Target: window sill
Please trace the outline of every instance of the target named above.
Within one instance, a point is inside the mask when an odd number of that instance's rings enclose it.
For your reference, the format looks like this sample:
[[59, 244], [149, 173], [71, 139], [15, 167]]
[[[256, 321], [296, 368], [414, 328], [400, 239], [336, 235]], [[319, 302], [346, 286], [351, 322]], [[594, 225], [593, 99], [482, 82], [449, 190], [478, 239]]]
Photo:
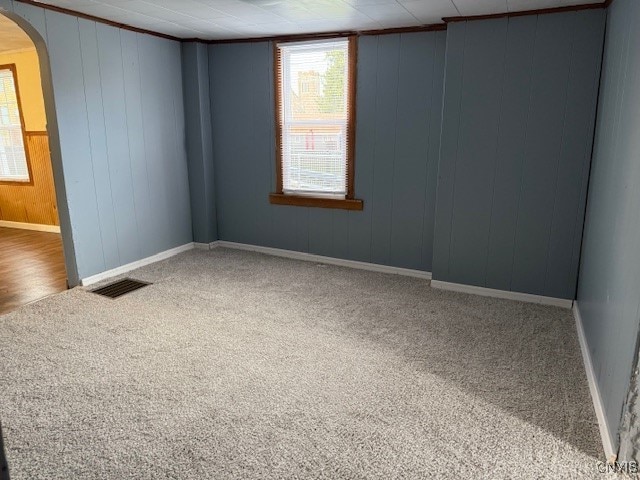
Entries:
[[353, 210], [363, 210], [363, 201], [356, 199], [339, 199], [316, 197], [293, 195], [289, 195], [277, 193], [273, 193], [268, 196], [271, 204], [326, 208]]
[[7, 186], [33, 186], [33, 180], [31, 179], [27, 181], [23, 181], [9, 180], [0, 179], [0, 185]]

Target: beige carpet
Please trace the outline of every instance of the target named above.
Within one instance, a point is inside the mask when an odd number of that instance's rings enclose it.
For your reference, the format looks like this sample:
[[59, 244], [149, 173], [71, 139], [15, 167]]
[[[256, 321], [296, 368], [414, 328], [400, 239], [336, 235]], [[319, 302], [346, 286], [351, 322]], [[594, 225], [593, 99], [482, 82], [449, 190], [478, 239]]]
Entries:
[[456, 478], [485, 479], [530, 478], [603, 478], [595, 463], [603, 457], [571, 311], [431, 289], [427, 281], [222, 249], [191, 251], [129, 274], [155, 284], [113, 301], [78, 288], [31, 305], [0, 318], [0, 415], [13, 479], [187, 479], [322, 478], [331, 479]]

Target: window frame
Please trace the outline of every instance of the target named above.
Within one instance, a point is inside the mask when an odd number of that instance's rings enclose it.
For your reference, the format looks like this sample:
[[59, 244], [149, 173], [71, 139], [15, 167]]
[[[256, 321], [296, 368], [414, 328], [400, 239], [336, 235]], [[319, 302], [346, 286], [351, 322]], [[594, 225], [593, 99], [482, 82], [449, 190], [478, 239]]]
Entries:
[[27, 136], [19, 87], [18, 80], [17, 67], [15, 63], [0, 65], [0, 70], [8, 70], [12, 73], [16, 95], [16, 101], [18, 109], [24, 148], [27, 171], [29, 177], [28, 181], [10, 180], [5, 180], [0, 175], [0, 185], [21, 186], [31, 186], [34, 184], [33, 175], [27, 140]]
[[282, 64], [279, 45], [294, 42], [306, 41], [310, 42], [334, 39], [345, 37], [320, 36], [290, 40], [276, 40], [272, 41], [273, 53], [273, 83], [275, 106], [275, 137], [276, 191], [268, 196], [271, 204], [355, 210], [363, 210], [363, 201], [355, 198], [355, 152], [356, 104], [357, 56], [357, 36], [348, 34], [348, 83], [347, 116], [346, 184], [346, 194], [344, 199], [324, 196], [285, 194], [283, 188], [283, 175], [282, 166], [283, 162], [282, 133], [283, 121], [281, 114], [280, 107], [282, 100], [280, 80], [283, 76], [278, 74], [282, 68]]

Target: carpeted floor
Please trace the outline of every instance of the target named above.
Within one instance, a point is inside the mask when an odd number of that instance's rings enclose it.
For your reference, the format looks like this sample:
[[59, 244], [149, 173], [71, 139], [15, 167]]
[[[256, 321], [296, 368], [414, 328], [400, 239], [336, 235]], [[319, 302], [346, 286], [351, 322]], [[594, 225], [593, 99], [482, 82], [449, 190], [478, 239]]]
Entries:
[[222, 249], [192, 251], [133, 272], [130, 276], [155, 284], [113, 301], [78, 288], [40, 301], [0, 318], [0, 412], [13, 479], [259, 479], [525, 478], [603, 478], [595, 465], [603, 456], [572, 316], [568, 310], [430, 289], [428, 281]]

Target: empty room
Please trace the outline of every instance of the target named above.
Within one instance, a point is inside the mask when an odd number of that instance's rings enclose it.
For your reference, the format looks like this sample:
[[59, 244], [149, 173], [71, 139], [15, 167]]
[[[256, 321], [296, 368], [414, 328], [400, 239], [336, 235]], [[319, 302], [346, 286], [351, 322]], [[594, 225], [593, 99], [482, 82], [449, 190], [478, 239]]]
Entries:
[[0, 479], [515, 479], [636, 478], [640, 471], [640, 32], [640, 1], [631, 0], [0, 0]]

